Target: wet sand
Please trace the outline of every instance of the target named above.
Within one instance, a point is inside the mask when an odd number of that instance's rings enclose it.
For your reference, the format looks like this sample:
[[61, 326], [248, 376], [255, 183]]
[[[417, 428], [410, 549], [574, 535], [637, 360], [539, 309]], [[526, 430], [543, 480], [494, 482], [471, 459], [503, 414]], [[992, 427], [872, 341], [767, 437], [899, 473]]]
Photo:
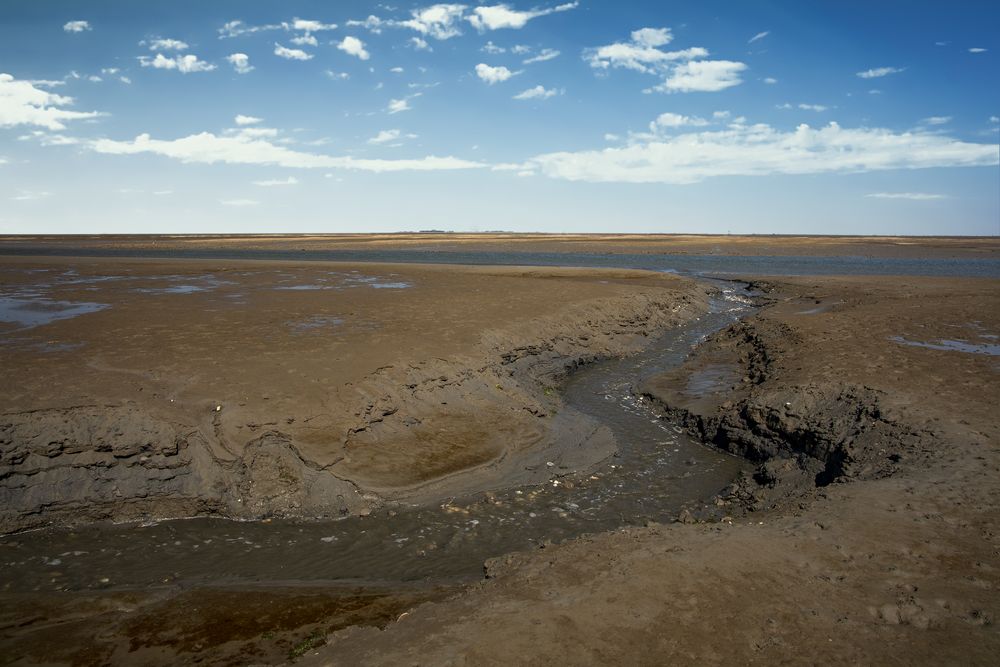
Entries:
[[[299, 662], [307, 664], [509, 664], [634, 664], [747, 662], [990, 663], [1000, 647], [995, 590], [1000, 583], [1000, 452], [994, 406], [1000, 393], [1000, 359], [990, 353], [1000, 330], [999, 281], [964, 278], [755, 278], [767, 301], [761, 312], [713, 336], [680, 368], [649, 380], [640, 388], [671, 424], [758, 466], [708, 503], [694, 503], [672, 523], [622, 529], [489, 561], [486, 580], [456, 593], [431, 587], [382, 592], [386, 598], [351, 622], [356, 597], [383, 599], [370, 590], [301, 592], [282, 587], [278, 604], [259, 589], [181, 595], [165, 581], [165, 593], [92, 592], [73, 603], [116, 610], [102, 622], [86, 624], [58, 593], [8, 595], [2, 641], [26, 662], [166, 661], [198, 649], [220, 664]], [[614, 442], [548, 392], [578, 362], [636, 350], [650, 334], [703, 312], [706, 287], [675, 277], [623, 271], [190, 261], [4, 258], [5, 294], [37, 280], [39, 269], [74, 270], [77, 276], [126, 275], [122, 285], [60, 284], [45, 295], [53, 301], [108, 303], [108, 308], [23, 331], [4, 330], [3, 363], [18, 380], [4, 388], [4, 445], [31, 443], [27, 457], [5, 456], [9, 481], [39, 461], [68, 457], [86, 471], [88, 450], [103, 469], [139, 468], [65, 506], [16, 484], [22, 509], [5, 502], [7, 525], [193, 513], [247, 516], [384, 512], [386, 501], [428, 502], [457, 492], [533, 482], [529, 469], [557, 456], [583, 470], [614, 451]], [[877, 240], [856, 252], [925, 252], [932, 256], [995, 256], [995, 241], [937, 239], [910, 246]], [[160, 604], [167, 622], [155, 630], [121, 626], [128, 605], [155, 625]], [[244, 605], [261, 613], [232, 622], [233, 635], [207, 637]], [[65, 651], [40, 651], [59, 628], [67, 629]], [[75, 490], [80, 479], [60, 473], [71, 464], [42, 471]], [[164, 493], [145, 499], [136, 490], [155, 482]], [[82, 429], [90, 450], [66, 447]], [[458, 443], [478, 443], [470, 455], [452, 456]], [[743, 253], [779, 254], [759, 243]], [[102, 641], [83, 640], [100, 625]], [[410, 436], [426, 419], [435, 428]], [[219, 612], [199, 615], [209, 601]], [[267, 616], [267, 605], [289, 618]]]

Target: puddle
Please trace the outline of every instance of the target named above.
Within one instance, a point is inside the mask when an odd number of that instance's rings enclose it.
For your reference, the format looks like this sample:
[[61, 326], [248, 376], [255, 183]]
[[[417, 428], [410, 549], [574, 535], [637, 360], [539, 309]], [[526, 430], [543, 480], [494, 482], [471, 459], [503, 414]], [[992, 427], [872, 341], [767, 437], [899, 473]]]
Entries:
[[0, 321], [19, 325], [22, 330], [44, 325], [59, 320], [72, 318], [81, 315], [100, 311], [110, 306], [100, 303], [59, 301], [42, 298], [27, 298], [0, 296]]
[[413, 286], [409, 283], [403, 282], [388, 282], [382, 283], [374, 282], [369, 284], [370, 287], [377, 289], [405, 289]]
[[[1000, 344], [986, 343], [971, 343], [967, 341], [959, 340], [940, 339], [935, 342], [916, 341], [907, 339], [901, 336], [890, 337], [891, 341], [905, 345], [943, 351], [955, 351], [972, 354], [982, 354], [992, 356], [1000, 356]], [[980, 336], [984, 339], [988, 336]]]
[[344, 319], [333, 316], [315, 316], [302, 321], [291, 323], [292, 328], [300, 332], [312, 331], [329, 327], [331, 328], [339, 326], [344, 323]]
[[738, 383], [739, 378], [737, 366], [730, 364], [708, 364], [703, 369], [693, 372], [689, 377], [684, 393], [691, 396], [700, 396], [725, 390]]
[[311, 284], [302, 284], [304, 285], [282, 286], [278, 286], [273, 289], [279, 290], [298, 291], [313, 290], [336, 289], [336, 287], [331, 285]]

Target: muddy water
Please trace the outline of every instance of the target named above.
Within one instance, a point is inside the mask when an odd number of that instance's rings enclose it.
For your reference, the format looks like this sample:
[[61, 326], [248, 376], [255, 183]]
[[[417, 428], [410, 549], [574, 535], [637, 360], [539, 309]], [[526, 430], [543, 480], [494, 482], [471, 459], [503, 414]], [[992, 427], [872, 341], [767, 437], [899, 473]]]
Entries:
[[0, 538], [0, 589], [6, 592], [116, 590], [170, 586], [336, 583], [453, 582], [481, 577], [483, 560], [512, 551], [649, 520], [669, 521], [683, 506], [708, 498], [733, 480], [742, 462], [698, 444], [658, 418], [657, 412], [632, 392], [640, 379], [681, 363], [692, 347], [707, 335], [749, 311], [747, 294], [723, 282], [724, 291], [706, 316], [670, 332], [636, 356], [589, 365], [573, 375], [565, 386], [565, 402], [612, 428], [621, 451], [592, 472], [568, 475], [552, 465], [552, 478], [544, 485], [462, 498], [441, 506], [388, 508], [374, 515], [331, 522], [290, 521], [242, 522], [214, 519], [177, 520], [148, 525], [98, 525], [77, 529], [48, 529]]

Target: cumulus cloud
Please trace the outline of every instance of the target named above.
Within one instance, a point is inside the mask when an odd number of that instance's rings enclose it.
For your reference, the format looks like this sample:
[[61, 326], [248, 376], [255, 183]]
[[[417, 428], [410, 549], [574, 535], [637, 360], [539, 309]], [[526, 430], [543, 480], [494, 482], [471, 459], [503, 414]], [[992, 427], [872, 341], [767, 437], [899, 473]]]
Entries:
[[724, 60], [718, 60], [712, 61], [692, 61], [680, 64], [673, 68], [664, 82], [652, 89], [664, 92], [717, 92], [738, 85], [742, 82], [740, 75], [747, 67], [744, 63]]
[[84, 20], [74, 20], [68, 22], [63, 25], [63, 31], [70, 33], [80, 33], [92, 30], [92, 29], [88, 21]]
[[293, 37], [290, 41], [294, 44], [301, 46], [311, 46], [315, 47], [319, 45], [319, 43], [316, 37], [310, 34], [305, 34], [299, 36]]
[[185, 55], [180, 55], [170, 58], [166, 57], [161, 53], [157, 53], [155, 58], [151, 59], [145, 55], [138, 58], [142, 67], [152, 67], [157, 69], [176, 70], [185, 74], [190, 73], [211, 71], [217, 68], [215, 65], [198, 59], [196, 55], [191, 54]]
[[743, 83], [740, 74], [748, 68], [744, 63], [725, 60], [700, 60], [709, 56], [708, 50], [702, 47], [692, 47], [680, 50], [668, 51], [660, 48], [674, 41], [670, 28], [642, 28], [632, 32], [628, 42], [618, 42], [584, 50], [584, 59], [593, 69], [603, 72], [618, 68], [632, 70], [662, 77], [661, 83], [643, 92], [692, 92], [696, 91], [715, 92]]
[[778, 174], [856, 173], [878, 170], [997, 165], [1000, 161], [997, 145], [964, 142], [937, 134], [914, 132], [896, 133], [887, 129], [870, 128], [848, 129], [833, 123], [817, 129], [804, 124], [791, 131], [782, 131], [765, 124], [748, 125], [737, 119], [724, 130], [693, 132], [658, 137], [626, 146], [582, 151], [549, 153], [530, 158], [523, 167], [552, 177], [575, 181], [685, 184], [699, 182], [715, 176], [750, 176]]
[[465, 5], [455, 4], [437, 4], [432, 6], [411, 10], [411, 19], [400, 21], [391, 21], [386, 23], [395, 26], [409, 28], [427, 36], [440, 40], [444, 40], [461, 34], [458, 24], [465, 9]]
[[857, 76], [864, 79], [879, 78], [890, 75], [903, 72], [907, 68], [887, 67], [878, 67], [855, 73]]
[[362, 60], [367, 60], [371, 57], [369, 53], [365, 48], [364, 43], [358, 38], [351, 36], [345, 36], [343, 40], [337, 45], [338, 49], [343, 51]]
[[969, 54], [970, 53], [975, 53], [973, 54], [983, 53], [988, 51], [988, 49], [980, 47], [973, 47], [968, 49]]
[[524, 65], [552, 60], [560, 55], [560, 51], [549, 48], [545, 48], [536, 55], [522, 61]]
[[82, 112], [62, 108], [73, 104], [73, 98], [60, 95], [38, 88], [29, 81], [18, 80], [8, 73], [0, 73], [0, 127], [12, 127], [20, 125], [30, 125], [45, 128], [49, 130], [64, 130], [66, 121], [96, 118], [104, 114], [96, 111]]
[[547, 99], [561, 94], [565, 91], [554, 89], [546, 89], [541, 85], [537, 85], [532, 88], [527, 89], [512, 97], [516, 100]]
[[823, 105], [816, 104], [798, 103], [798, 108], [802, 110], [806, 110], [818, 112], [823, 112], [829, 108]]
[[558, 5], [554, 7], [524, 11], [518, 11], [505, 4], [501, 4], [490, 6], [481, 6], [474, 8], [472, 14], [466, 18], [474, 28], [481, 32], [488, 30], [509, 29], [521, 29], [532, 19], [574, 9], [579, 5], [578, 1]]
[[285, 179], [270, 179], [253, 181], [253, 184], [260, 187], [275, 187], [295, 185], [299, 183], [298, 179], [292, 176], [290, 176]]
[[233, 67], [238, 74], [245, 74], [255, 69], [252, 65], [249, 64], [249, 55], [242, 53], [234, 53], [227, 56], [226, 59]]
[[947, 195], [930, 193], [900, 192], [896, 193], [884, 192], [866, 194], [865, 197], [884, 199], [900, 199], [917, 201], [938, 200], [948, 198]]
[[264, 120], [261, 118], [239, 114], [234, 119], [235, 123], [239, 126], [245, 126], [259, 124]]
[[[666, 128], [673, 128], [687, 126], [704, 126], [709, 124], [707, 120], [697, 117], [688, 116], [671, 112], [666, 112], [659, 115], [655, 120], [651, 122], [651, 129], [655, 129], [655, 127]], [[728, 116], [728, 112], [716, 112], [716, 114], [722, 113], [723, 115], [717, 115], [717, 118], [724, 118]]]
[[263, 165], [297, 169], [345, 169], [375, 172], [457, 170], [479, 168], [487, 165], [453, 157], [426, 156], [422, 158], [393, 160], [356, 158], [349, 156], [332, 156], [298, 151], [257, 138], [247, 137], [241, 133], [231, 136], [220, 136], [207, 132], [170, 140], [162, 140], [143, 134], [130, 141], [103, 139], [90, 142], [89, 147], [97, 153], [115, 155], [154, 154], [172, 158], [184, 163]]
[[337, 29], [338, 25], [332, 23], [326, 24], [319, 21], [294, 18], [290, 25], [290, 29], [298, 31], [303, 31], [308, 33], [333, 30]]
[[222, 27], [218, 29], [219, 39], [233, 38], [248, 34], [252, 34], [265, 31], [279, 30], [285, 27], [283, 24], [272, 24], [256, 26], [251, 26], [246, 24], [241, 20], [236, 20], [225, 23]]
[[382, 28], [385, 23], [382, 19], [374, 15], [369, 15], [365, 20], [348, 20], [345, 24], [349, 27], [363, 27], [376, 34], [380, 34]]
[[511, 71], [506, 66], [499, 66], [495, 67], [487, 65], [483, 63], [476, 64], [475, 72], [480, 79], [491, 85], [505, 81], [520, 73]]
[[432, 51], [433, 49], [429, 45], [427, 41], [419, 37], [411, 37], [408, 43], [414, 50], [421, 51]]
[[755, 42], [765, 38], [770, 34], [770, 31], [763, 31], [756, 34], [748, 40], [748, 44], [751, 44]]
[[314, 55], [306, 53], [306, 52], [300, 49], [293, 49], [285, 47], [278, 43], [275, 44], [274, 54], [282, 58], [286, 59], [304, 61], [312, 59]]
[[367, 143], [375, 145], [391, 144], [406, 139], [413, 139], [418, 137], [414, 134], [404, 134], [398, 129], [391, 129], [389, 130], [382, 130], [375, 136], [367, 140]]
[[188, 49], [189, 45], [183, 41], [169, 38], [158, 38], [150, 41], [148, 44], [149, 49], [153, 51], [183, 51]]

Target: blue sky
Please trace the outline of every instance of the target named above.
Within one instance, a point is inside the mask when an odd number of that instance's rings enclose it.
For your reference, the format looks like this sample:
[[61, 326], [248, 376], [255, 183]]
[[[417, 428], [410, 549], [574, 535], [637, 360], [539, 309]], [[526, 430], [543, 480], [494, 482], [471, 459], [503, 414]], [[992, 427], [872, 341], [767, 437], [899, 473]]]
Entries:
[[0, 233], [376, 232], [409, 230], [882, 234], [1000, 234], [1000, 79], [997, 2], [971, 2], [569, 2], [462, 5], [231, 1], [154, 3], [5, 0], [0, 6]]

